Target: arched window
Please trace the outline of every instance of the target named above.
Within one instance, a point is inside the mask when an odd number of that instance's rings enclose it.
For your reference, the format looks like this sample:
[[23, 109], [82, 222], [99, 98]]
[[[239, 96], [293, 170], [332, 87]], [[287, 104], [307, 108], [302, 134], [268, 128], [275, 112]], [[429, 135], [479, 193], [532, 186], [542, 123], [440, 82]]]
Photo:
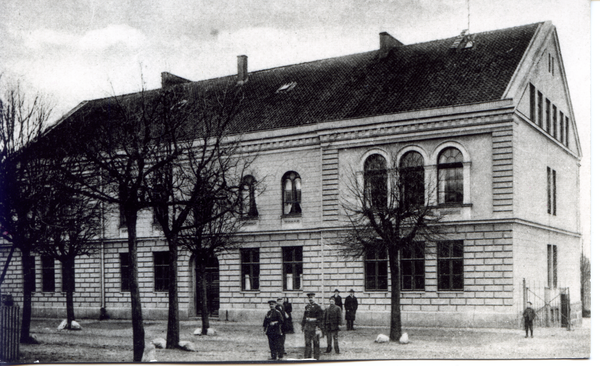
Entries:
[[369, 156], [364, 163], [364, 186], [365, 202], [372, 207], [377, 208], [383, 208], [387, 206], [387, 174], [386, 159], [381, 155], [375, 154]]
[[456, 148], [450, 147], [443, 150], [438, 157], [438, 204], [451, 203], [463, 203], [463, 154]]
[[414, 205], [424, 205], [424, 194], [425, 190], [424, 183], [424, 161], [423, 157], [419, 152], [411, 151], [404, 154], [400, 160], [399, 175], [400, 203], [403, 209], [408, 209]]
[[258, 212], [255, 200], [255, 189], [256, 181], [254, 177], [250, 175], [246, 175], [242, 180], [241, 191], [241, 209], [243, 217], [250, 218], [254, 218], [258, 217]]
[[301, 206], [301, 179], [298, 173], [294, 172], [289, 172], [284, 175], [282, 180], [283, 198], [283, 215], [298, 215], [302, 213]]

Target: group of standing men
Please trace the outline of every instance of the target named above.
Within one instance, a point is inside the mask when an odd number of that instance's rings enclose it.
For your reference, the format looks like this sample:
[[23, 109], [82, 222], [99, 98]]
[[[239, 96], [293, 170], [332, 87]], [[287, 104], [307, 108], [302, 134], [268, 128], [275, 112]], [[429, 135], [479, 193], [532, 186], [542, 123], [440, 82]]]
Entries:
[[347, 330], [354, 330], [353, 325], [358, 304], [358, 302], [354, 295], [354, 291], [350, 289], [350, 294], [346, 299], [343, 305], [337, 289], [329, 300], [329, 306], [323, 311], [314, 301], [315, 294], [311, 292], [307, 294], [309, 303], [305, 308], [304, 315], [301, 324], [304, 335], [305, 345], [304, 358], [313, 358], [318, 360], [320, 356], [320, 339], [322, 332], [325, 332], [327, 339], [327, 348], [325, 353], [330, 353], [332, 350], [332, 343], [336, 353], [340, 354], [338, 336], [339, 326], [342, 325], [342, 306], [346, 311], [346, 324]]
[[[315, 293], [311, 292], [307, 294], [308, 300], [301, 324], [301, 328], [304, 335], [305, 345], [304, 358], [313, 358], [318, 360], [320, 355], [320, 338], [324, 332], [327, 337], [327, 349], [325, 353], [330, 353], [333, 349], [339, 354], [338, 332], [342, 323], [342, 308], [345, 308], [346, 330], [354, 330], [354, 323], [358, 302], [352, 289], [343, 304], [337, 288], [329, 301], [329, 306], [323, 311], [319, 305], [314, 302]], [[294, 333], [291, 314], [293, 306], [288, 302], [280, 298], [276, 301], [272, 300], [268, 301], [270, 308], [263, 322], [264, 333], [268, 336], [271, 360], [282, 359], [285, 353], [285, 342], [286, 334]]]

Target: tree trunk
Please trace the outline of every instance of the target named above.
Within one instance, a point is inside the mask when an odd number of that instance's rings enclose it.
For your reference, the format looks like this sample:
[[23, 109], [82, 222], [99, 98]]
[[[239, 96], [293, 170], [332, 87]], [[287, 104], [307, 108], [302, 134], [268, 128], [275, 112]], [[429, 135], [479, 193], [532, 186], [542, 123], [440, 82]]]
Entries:
[[125, 207], [125, 218], [128, 231], [128, 242], [130, 269], [130, 289], [132, 316], [133, 344], [133, 362], [141, 362], [145, 346], [145, 334], [143, 324], [142, 307], [138, 279], [137, 243], [136, 231], [137, 217], [137, 210]]
[[169, 266], [169, 306], [168, 313], [167, 336], [167, 343], [166, 348], [172, 349], [174, 348], [178, 348], [179, 340], [179, 318], [178, 295], [178, 266], [177, 259], [178, 255], [177, 238], [176, 236], [172, 236], [169, 240], [170, 263]]
[[20, 341], [22, 343], [38, 343], [30, 335], [30, 330], [32, 307], [31, 284], [32, 280], [31, 271], [31, 263], [29, 259], [31, 253], [29, 249], [26, 245], [20, 245], [22, 258], [21, 259], [22, 263], [23, 281], [23, 302], [22, 317]]
[[399, 250], [395, 245], [389, 247], [388, 251], [391, 276], [391, 313], [390, 336], [390, 341], [399, 341], [402, 331], [401, 324], [400, 291], [400, 281], [399, 256]]
[[74, 290], [74, 272], [73, 274], [74, 266], [74, 258], [70, 258], [65, 261], [63, 268], [65, 269], [65, 273], [62, 274], [65, 276], [66, 286], [66, 299], [67, 321], [67, 329], [72, 329], [71, 326], [72, 322], [75, 320], [74, 311], [73, 296]]
[[201, 312], [202, 326], [202, 335], [206, 335], [209, 327], [209, 316], [208, 303], [207, 292], [206, 269], [206, 258], [197, 257], [199, 271], [198, 275], [200, 276], [200, 283], [201, 287], [200, 292], [197, 296], [201, 296], [202, 300]]

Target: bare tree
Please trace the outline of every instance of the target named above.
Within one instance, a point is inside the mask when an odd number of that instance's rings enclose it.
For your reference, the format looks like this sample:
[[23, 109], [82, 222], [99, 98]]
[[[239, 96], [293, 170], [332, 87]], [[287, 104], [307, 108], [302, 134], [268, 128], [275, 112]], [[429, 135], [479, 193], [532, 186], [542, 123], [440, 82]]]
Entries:
[[[130, 270], [129, 282], [132, 311], [133, 345], [133, 361], [141, 361], [144, 349], [144, 332], [141, 300], [138, 281], [137, 238], [136, 229], [139, 211], [153, 207], [148, 200], [148, 183], [154, 173], [172, 164], [182, 152], [177, 142], [184, 139], [189, 131], [186, 127], [186, 118], [174, 118], [174, 111], [185, 105], [185, 100], [175, 105], [168, 90], [149, 91], [143, 90], [138, 93], [84, 103], [68, 118], [51, 131], [53, 138], [62, 141], [62, 159], [74, 159], [77, 163], [69, 163], [64, 171], [72, 180], [78, 184], [80, 193], [118, 208], [127, 228], [128, 238], [128, 255]], [[164, 150], [165, 143], [171, 146], [170, 150]]]
[[401, 162], [400, 166], [388, 168], [382, 156], [376, 154], [366, 161], [364, 172], [351, 171], [350, 178], [345, 192], [342, 196], [342, 206], [347, 216], [350, 228], [338, 241], [345, 256], [358, 259], [375, 256], [381, 258], [387, 257], [391, 276], [391, 311], [390, 340], [397, 342], [402, 334], [400, 300], [401, 288], [400, 265], [400, 254], [414, 252], [424, 253], [427, 249], [427, 242], [439, 240], [443, 235], [439, 223], [442, 218], [433, 205], [435, 188], [430, 184], [425, 184], [425, 180], [422, 157], [416, 153]]
[[21, 343], [37, 343], [30, 335], [31, 309], [31, 298], [33, 278], [33, 265], [29, 258], [36, 246], [44, 237], [44, 228], [36, 209], [47, 179], [45, 172], [47, 166], [39, 154], [31, 147], [43, 134], [52, 110], [47, 98], [39, 94], [28, 95], [19, 83], [9, 84], [0, 79], [2, 92], [0, 100], [0, 233], [3, 239], [12, 244], [9, 254], [5, 261], [0, 280], [0, 286], [4, 279], [16, 248], [21, 255], [23, 278], [23, 303], [21, 333]]
[[[240, 156], [239, 141], [232, 137], [233, 133], [231, 123], [237, 113], [242, 99], [238, 88], [229, 86], [218, 92], [197, 91], [194, 96], [194, 100], [187, 100], [185, 112], [194, 132], [185, 141], [173, 141], [163, 144], [161, 155], [167, 155], [177, 147], [170, 145], [176, 143], [182, 152], [177, 160], [161, 169], [154, 171], [149, 182], [148, 201], [152, 204], [156, 221], [160, 224], [169, 247], [169, 278], [177, 278], [177, 268], [178, 250], [196, 223], [193, 218], [200, 205], [211, 204], [223, 196], [234, 202], [238, 193], [240, 177], [249, 164], [249, 160]], [[177, 280], [169, 281], [169, 313], [167, 329], [167, 348], [177, 348], [179, 341], [179, 321]], [[238, 206], [232, 205], [225, 208], [221, 205], [218, 210], [203, 218], [207, 224], [225, 217], [229, 218]], [[208, 325], [208, 317], [204, 318]]]
[[591, 310], [586, 306], [588, 306], [587, 301], [583, 301], [590, 296], [591, 286], [591, 263], [589, 258], [585, 254], [581, 253], [580, 260], [580, 271], [581, 291], [581, 297], [583, 312], [585, 316], [589, 316]]
[[38, 215], [46, 228], [45, 235], [47, 239], [35, 248], [38, 253], [57, 260], [62, 263], [63, 290], [66, 294], [67, 329], [71, 329], [72, 323], [75, 319], [73, 299], [73, 295], [75, 288], [75, 259], [80, 256], [93, 254], [97, 252], [97, 239], [101, 229], [102, 219], [101, 202], [84, 195], [78, 193], [71, 180], [64, 179], [59, 169], [53, 169], [51, 183], [47, 187], [38, 207]]

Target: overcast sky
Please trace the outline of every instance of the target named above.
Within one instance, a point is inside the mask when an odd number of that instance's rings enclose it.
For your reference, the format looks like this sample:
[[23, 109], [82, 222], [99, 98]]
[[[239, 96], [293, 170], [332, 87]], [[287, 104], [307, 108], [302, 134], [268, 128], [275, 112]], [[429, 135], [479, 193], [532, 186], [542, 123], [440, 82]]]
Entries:
[[0, 23], [0, 72], [23, 81], [27, 86], [50, 95], [56, 103], [56, 119], [84, 100], [137, 91], [143, 84], [150, 89], [160, 87], [160, 72], [166, 71], [194, 81], [236, 73], [236, 55], [248, 55], [249, 71], [373, 50], [379, 47], [378, 32], [386, 31], [406, 44], [456, 36], [468, 26], [472, 33], [550, 20], [557, 28], [562, 53], [584, 155], [582, 162], [582, 216], [585, 232], [589, 232], [590, 100], [590, 17], [589, 0], [327, 0], [44, 0], [1, 0]]

